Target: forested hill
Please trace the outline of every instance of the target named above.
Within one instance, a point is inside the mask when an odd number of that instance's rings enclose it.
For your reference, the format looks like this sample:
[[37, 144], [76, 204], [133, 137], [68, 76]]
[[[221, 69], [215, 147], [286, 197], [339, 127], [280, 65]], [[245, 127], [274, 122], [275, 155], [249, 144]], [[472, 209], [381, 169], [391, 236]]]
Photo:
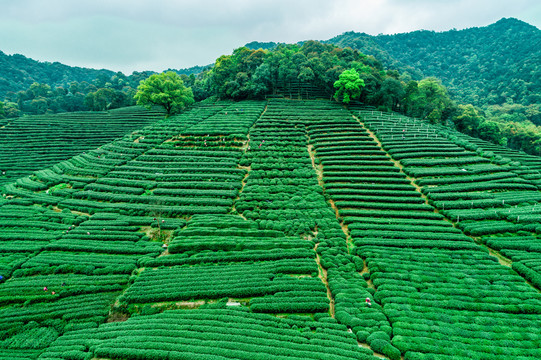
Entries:
[[483, 107], [491, 105], [510, 103], [528, 105], [541, 103], [541, 68], [540, 64], [541, 52], [541, 31], [534, 26], [513, 18], [505, 18], [489, 26], [439, 32], [422, 30], [403, 34], [371, 36], [363, 33], [348, 32], [326, 41], [342, 47], [349, 46], [365, 54], [374, 56], [387, 67], [409, 72], [414, 79], [430, 76], [438, 77], [449, 90], [451, 95], [459, 101]]
[[[133, 97], [140, 82], [156, 72], [150, 71], [135, 71], [130, 75], [103, 69], [99, 70], [65, 65], [58, 62], [53, 63], [37, 61], [19, 54], [8, 55], [0, 51], [0, 118], [6, 117], [13, 118], [22, 115], [39, 115], [47, 113], [52, 113], [82, 111], [104, 111], [122, 107], [134, 105], [135, 101]], [[181, 75], [186, 83], [191, 85], [195, 79], [195, 75], [209, 69], [211, 65], [181, 69], [168, 69]]]
[[[120, 74], [110, 70], [104, 69], [98, 70], [89, 68], [75, 67], [62, 64], [58, 62], [43, 62], [31, 59], [20, 54], [8, 55], [0, 51], [0, 100], [5, 98], [8, 93], [15, 93], [28, 90], [33, 83], [46, 84], [52, 89], [58, 88], [69, 89], [72, 83], [83, 83], [94, 84], [99, 88], [101, 83], [105, 83], [110, 82], [112, 77]], [[184, 75], [197, 74], [209, 67], [208, 66], [197, 66], [185, 69], [168, 69]], [[144, 79], [155, 72], [150, 71], [145, 71], [141, 72], [135, 72], [129, 77], [134, 79], [134, 84], [137, 85], [140, 79]]]
[[115, 72], [103, 69], [99, 70], [70, 66], [59, 63], [42, 62], [31, 59], [19, 54], [8, 55], [0, 51], [0, 98], [3, 98], [9, 92], [16, 92], [26, 90], [35, 82], [49, 85], [53, 89], [57, 87], [69, 88], [71, 82], [86, 82], [91, 83], [100, 76], [109, 79]]

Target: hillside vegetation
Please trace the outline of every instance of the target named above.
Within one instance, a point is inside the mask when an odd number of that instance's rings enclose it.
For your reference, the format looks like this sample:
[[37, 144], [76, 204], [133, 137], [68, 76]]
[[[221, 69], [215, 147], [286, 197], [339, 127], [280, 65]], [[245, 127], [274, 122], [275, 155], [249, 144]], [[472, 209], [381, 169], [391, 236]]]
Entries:
[[374, 352], [392, 359], [528, 359], [541, 357], [541, 256], [540, 237], [541, 163], [538, 157], [521, 154], [418, 119], [358, 106], [347, 109], [330, 100], [200, 101], [188, 111], [140, 129], [104, 145], [3, 186], [0, 207], [0, 355], [13, 359], [337, 359], [377, 359]]
[[92, 150], [126, 134], [132, 130], [136, 130], [164, 118], [165, 113], [156, 107], [151, 111], [137, 106], [103, 112], [73, 112], [55, 115], [25, 116], [13, 119], [6, 119], [0, 122], [0, 186], [32, 173], [33, 171], [48, 167], [86, 151]]
[[[13, 118], [24, 114], [33, 115], [80, 111], [104, 111], [134, 105], [133, 97], [136, 89], [140, 82], [155, 73], [151, 71], [134, 72], [130, 75], [103, 69], [99, 70], [69, 66], [56, 62], [41, 62], [31, 59], [19, 54], [7, 55], [0, 51], [0, 118], [4, 117]], [[187, 69], [171, 70], [181, 75], [190, 87], [195, 79], [195, 75], [207, 69], [209, 66], [197, 66]]]
[[[359, 101], [386, 111], [398, 111], [406, 115], [455, 126], [459, 131], [514, 149], [537, 155], [541, 154], [541, 87], [538, 60], [540, 56], [541, 33], [539, 29], [516, 19], [503, 19], [487, 27], [438, 32], [422, 30], [404, 34], [372, 36], [353, 32], [344, 33], [325, 42], [307, 41], [296, 44], [267, 43], [253, 42], [217, 59], [215, 65], [174, 71], [181, 74], [185, 86], [191, 88], [196, 102], [215, 95], [219, 98], [240, 100], [282, 96], [300, 98], [331, 98], [335, 90], [333, 84], [344, 72], [355, 68], [364, 84]], [[140, 82], [150, 76], [152, 72], [135, 72], [129, 76], [119, 73], [68, 67], [58, 63], [41, 63], [21, 56], [0, 54], [0, 60], [4, 65], [0, 71], [0, 97], [5, 94], [4, 102], [0, 102], [0, 117], [12, 118], [24, 114], [39, 114], [87, 110], [103, 111], [135, 104], [133, 97]]]
[[[449, 126], [470, 135], [531, 154], [541, 155], [541, 129], [529, 120], [536, 121], [539, 108], [539, 104], [524, 105], [507, 103], [502, 106], [491, 107], [484, 110], [469, 104], [458, 104], [449, 94], [438, 78], [430, 77], [417, 81], [410, 78], [407, 73], [407, 69], [402, 73], [396, 70], [385, 70], [381, 62], [372, 56], [368, 56], [350, 48], [343, 48], [308, 40], [301, 45], [276, 44], [269, 50], [242, 48], [236, 49], [233, 54], [220, 57], [213, 68], [199, 75], [192, 88], [199, 98], [213, 95], [218, 97], [238, 100], [247, 99], [261, 99], [265, 97], [316, 98], [332, 97], [334, 92], [336, 100], [344, 100], [335, 90], [336, 80], [352, 71], [356, 72], [363, 85], [358, 99], [364, 104], [374, 106], [383, 111], [394, 110], [410, 116]], [[501, 112], [511, 111], [514, 116], [507, 116]], [[255, 48], [258, 43], [248, 45]]]
[[374, 56], [386, 66], [409, 72], [413, 78], [417, 78], [433, 76], [439, 78], [449, 90], [452, 96], [461, 102], [483, 107], [490, 105], [519, 104], [526, 106], [541, 103], [541, 70], [537, 61], [541, 55], [541, 31], [533, 26], [513, 18], [501, 20], [485, 27], [439, 32], [423, 30], [400, 34], [372, 36], [351, 32], [336, 37], [327, 41], [342, 47], [348, 46], [358, 50], [365, 54]]
[[72, 82], [82, 82], [91, 83], [98, 78], [109, 78], [115, 74], [114, 72], [106, 69], [98, 70], [65, 65], [58, 62], [51, 63], [47, 62], [40, 62], [26, 57], [20, 54], [8, 55], [0, 51], [0, 97], [3, 98], [7, 93], [11, 92], [15, 93], [19, 91], [27, 90], [33, 83], [39, 83], [46, 84], [53, 88], [59, 87], [68, 88]]
[[534, 145], [540, 143], [537, 138], [525, 142], [521, 139], [536, 137], [541, 131], [541, 69], [538, 64], [541, 53], [541, 31], [533, 26], [513, 18], [504, 19], [486, 27], [438, 32], [424, 30], [401, 34], [372, 36], [353, 32], [348, 32], [326, 41], [341, 46], [349, 46], [368, 55], [373, 55], [387, 67], [400, 70], [405, 81], [410, 78], [419, 79], [432, 76], [440, 79], [449, 92], [451, 98], [461, 105], [471, 104], [477, 108], [461, 108], [458, 117], [468, 118], [470, 123], [464, 126], [463, 121], [459, 120], [458, 128], [465, 133], [516, 149], [539, 155], [541, 147]]

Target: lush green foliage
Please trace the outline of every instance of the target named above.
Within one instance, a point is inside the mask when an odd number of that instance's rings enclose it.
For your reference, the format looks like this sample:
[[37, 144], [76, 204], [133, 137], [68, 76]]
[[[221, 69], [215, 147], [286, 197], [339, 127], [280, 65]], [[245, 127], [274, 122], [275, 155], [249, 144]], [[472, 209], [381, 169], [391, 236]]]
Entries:
[[307, 41], [302, 46], [281, 44], [268, 50], [251, 50], [245, 47], [237, 49], [230, 55], [225, 55], [216, 60], [216, 64], [209, 72], [201, 75], [200, 79], [194, 87], [199, 93], [204, 92], [213, 93], [222, 98], [240, 99], [285, 96], [301, 98], [327, 97], [331, 98], [334, 94], [336, 99], [348, 103], [354, 99], [385, 109], [399, 110], [413, 116], [429, 119], [433, 122], [442, 122], [451, 118], [455, 111], [455, 105], [449, 98], [445, 89], [437, 79], [429, 78], [418, 82], [414, 81], [406, 82], [401, 80], [397, 71], [384, 71], [382, 65], [371, 56], [366, 56], [348, 48], [343, 49], [313, 41]]
[[404, 113], [409, 116], [417, 117], [428, 120], [434, 123], [438, 123], [445, 119], [449, 119], [456, 107], [447, 94], [447, 90], [443, 87], [438, 79], [434, 78], [427, 78], [418, 82], [410, 81], [406, 86], [403, 103], [404, 105]]
[[355, 69], [346, 70], [339, 75], [339, 78], [333, 85], [336, 90], [334, 97], [336, 100], [340, 100], [344, 103], [349, 104], [351, 100], [358, 99], [360, 96], [362, 89], [365, 85], [363, 80], [359, 78], [359, 75]]
[[520, 150], [530, 154], [541, 155], [541, 121], [536, 121], [534, 125], [531, 121], [518, 121], [514, 119], [510, 119], [507, 121], [501, 121], [500, 119], [484, 115], [471, 105], [464, 106], [460, 105], [458, 115], [452, 119], [458, 130], [466, 134], [490, 141], [495, 144], [511, 147], [511, 149]]
[[499, 104], [504, 105], [509, 99], [513, 103], [526, 106], [539, 103], [539, 69], [535, 60], [539, 55], [539, 49], [536, 44], [540, 41], [541, 32], [536, 27], [515, 19], [502, 19], [489, 26], [455, 31], [437, 32], [424, 30], [401, 34], [372, 36], [350, 32], [327, 41], [343, 47], [349, 46], [368, 55], [373, 55], [387, 66], [409, 73], [415, 78], [419, 79], [424, 76], [434, 76], [440, 79], [461, 102], [478, 106]]
[[420, 80], [424, 77], [437, 77], [449, 89], [450, 97], [461, 104], [455, 116], [453, 107], [444, 107], [445, 110], [438, 110], [438, 101], [428, 104], [418, 90], [421, 83], [410, 82], [405, 88], [405, 98], [413, 101], [403, 103], [406, 114], [422, 118], [430, 114], [435, 117], [442, 111], [443, 119], [452, 119], [460, 131], [492, 142], [536, 155], [540, 155], [539, 138], [541, 121], [540, 70], [535, 59], [539, 58], [539, 48], [536, 44], [540, 41], [541, 33], [537, 28], [515, 19], [503, 19], [487, 27], [444, 32], [418, 31], [403, 34], [374, 36], [349, 32], [333, 38], [327, 42], [343, 47], [349, 46], [365, 54], [374, 56], [388, 68], [401, 70], [401, 81], [406, 82], [410, 79]]
[[[355, 116], [334, 101], [272, 100], [268, 101], [200, 102], [181, 115], [173, 116], [95, 149], [3, 186], [0, 202], [0, 353], [7, 358], [76, 359], [105, 358], [140, 359], [374, 359], [373, 350], [393, 359], [497, 359], [539, 357], [541, 296], [525, 279], [538, 286], [541, 272], [540, 209], [541, 160], [499, 147], [417, 119], [357, 107]], [[512, 268], [501, 265], [479, 242], [513, 260]], [[371, 350], [359, 346], [358, 342], [367, 344]]]
[[[147, 111], [141, 107], [130, 107], [107, 112], [91, 113], [82, 113], [78, 112], [54, 115], [28, 116], [10, 120], [4, 127], [0, 128], [0, 185], [30, 174], [33, 171], [45, 168], [83, 152], [91, 150], [125, 134], [130, 131], [135, 130], [163, 118], [164, 113], [156, 109]], [[20, 146], [23, 142], [25, 146]]]
[[[326, 359], [339, 360], [351, 359], [364, 360], [374, 359], [370, 350], [359, 348], [354, 336], [348, 332], [345, 326], [338, 324], [327, 317], [321, 317], [322, 321], [315, 321], [310, 318], [302, 317], [298, 319], [282, 319], [263, 314], [254, 314], [238, 309], [225, 309], [222, 304], [220, 308], [189, 311], [168, 311], [160, 314], [131, 318], [127, 322], [106, 324], [98, 329], [83, 329], [69, 332], [45, 352], [45, 358], [54, 358], [79, 339], [83, 339], [84, 344], [91, 344], [97, 357], [103, 358], [146, 359], [168, 358], [181, 360], [186, 359], [281, 359], [285, 357], [293, 359], [319, 359], [323, 355]], [[74, 348], [73, 357], [85, 356], [85, 352], [80, 348]], [[123, 333], [134, 334], [131, 336], [119, 336]]]
[[222, 98], [244, 99], [261, 97], [265, 95], [276, 96], [281, 94], [289, 97], [308, 98], [318, 97], [329, 98], [334, 94], [334, 84], [343, 72], [353, 68], [361, 74], [362, 79], [366, 84], [366, 94], [361, 99], [370, 103], [381, 104], [381, 98], [390, 99], [394, 90], [388, 86], [382, 88], [382, 84], [395, 73], [386, 74], [383, 70], [381, 64], [372, 57], [367, 57], [348, 48], [343, 49], [313, 41], [307, 41], [302, 46], [282, 44], [273, 49], [267, 50], [251, 50], [245, 47], [237, 49], [230, 55], [225, 55], [216, 60], [216, 64], [210, 72], [203, 76], [203, 80], [197, 85]]
[[140, 84], [137, 88], [137, 93], [133, 96], [137, 100], [137, 104], [150, 107], [155, 105], [159, 106], [163, 106], [168, 115], [174, 114], [183, 110], [195, 102], [191, 88], [186, 88], [180, 76], [174, 72], [170, 71], [165, 73], [151, 75], [148, 79], [142, 80]]
[[[198, 67], [180, 72], [185, 85], [192, 88], [195, 100], [201, 100], [213, 95], [223, 98], [243, 99], [267, 96], [284, 96], [304, 98], [331, 97], [334, 92], [333, 85], [347, 69], [355, 69], [366, 86], [359, 97], [363, 103], [440, 123], [453, 120], [461, 131], [503, 145], [532, 154], [540, 154], [539, 138], [541, 119], [538, 78], [539, 71], [534, 60], [538, 53], [535, 44], [540, 35], [539, 29], [515, 19], [503, 19], [488, 27], [444, 32], [418, 31], [406, 34], [369, 36], [365, 34], [347, 33], [329, 40], [326, 45], [312, 40], [299, 45], [253, 42], [217, 59], [213, 68]], [[4, 114], [11, 118], [23, 113], [34, 114], [82, 110], [105, 110], [132, 104], [137, 84], [152, 74], [150, 72], [136, 73], [129, 76], [104, 70], [93, 70], [68, 67], [58, 63], [39, 63], [19, 55], [8, 56], [1, 53], [0, 60], [6, 73], [0, 91], [5, 90]], [[458, 109], [451, 99], [478, 106], [462, 105]], [[14, 83], [14, 78], [24, 84], [23, 88]], [[435, 76], [449, 89], [450, 95]], [[382, 64], [393, 70], [384, 70]], [[338, 48], [331, 43], [345, 48]]]
[[[141, 80], [148, 78], [153, 72], [148, 71], [134, 72], [130, 75], [108, 70], [98, 70], [68, 66], [59, 63], [41, 62], [36, 61], [19, 54], [7, 55], [0, 51], [0, 99], [5, 99], [5, 117], [16, 117], [23, 114], [38, 115], [48, 113], [83, 111], [91, 110], [96, 111], [102, 111], [136, 104], [133, 97]], [[206, 67], [197, 66], [189, 69], [173, 70], [181, 76], [187, 86], [191, 86], [195, 81], [195, 75], [203, 71]]]
[[[432, 220], [418, 221], [420, 212], [410, 211], [403, 214], [385, 208], [415, 202], [415, 196], [401, 197], [389, 184], [391, 172], [378, 162], [380, 172], [388, 176], [360, 177], [366, 167], [368, 176], [374, 167], [370, 165], [371, 153], [356, 151], [354, 145], [348, 143], [348, 136], [344, 129], [352, 129], [354, 121], [339, 120], [334, 116], [313, 125], [317, 152], [323, 165], [323, 179], [331, 197], [348, 225], [359, 255], [366, 259], [372, 281], [377, 288], [376, 297], [390, 313], [393, 326], [393, 344], [406, 353], [406, 358], [422, 353], [453, 355], [459, 353], [455, 345], [428, 331], [422, 335], [430, 345], [420, 342], [409, 343], [419, 326], [407, 325], [413, 321], [417, 324], [427, 317], [441, 320], [441, 312], [460, 311], [502, 311], [501, 317], [505, 319], [508, 313], [523, 313], [528, 327], [528, 314], [539, 312], [539, 297], [515, 274], [498, 266], [470, 239], [444, 221], [440, 215]], [[537, 187], [509, 172], [514, 167], [500, 169], [488, 159], [467, 151], [463, 146], [473, 150], [478, 149], [474, 144], [448, 140], [425, 123], [402, 117], [364, 110], [361, 114], [366, 125], [376, 133], [384, 148], [401, 160], [406, 173], [413, 168], [427, 185], [422, 191], [429, 196], [445, 192], [447, 188], [460, 199], [464, 191], [488, 190], [490, 187], [511, 190], [525, 187], [530, 192]], [[453, 285], [465, 278], [461, 271], [485, 273], [485, 268], [495, 268], [485, 276], [495, 276], [513, 284], [506, 287], [494, 287], [491, 291], [480, 282], [478, 289], [484, 293], [472, 292], [479, 275], [468, 280], [468, 299]], [[478, 338], [471, 342], [457, 335], [452, 341], [468, 344], [468, 356], [478, 359], [485, 358], [490, 350], [475, 345], [480, 344]], [[355, 166], [326, 166], [327, 159], [336, 164], [336, 158], [347, 155], [339, 150], [341, 142], [348, 150], [348, 158], [359, 165]], [[386, 347], [385, 339], [374, 339], [375, 333], [367, 337], [373, 349], [381, 351]], [[499, 224], [492, 222], [486, 229], [501, 231], [516, 231], [514, 224]], [[446, 327], [446, 334], [461, 333], [460, 326], [467, 326], [469, 322], [458, 324], [454, 321], [440, 327]], [[493, 207], [495, 203], [482, 199], [461, 202], [465, 205]], [[530, 344], [517, 345], [522, 349], [515, 354], [537, 354]], [[524, 266], [516, 266], [528, 279], [535, 279], [535, 272]], [[445, 177], [441, 182], [429, 177], [447, 175], [454, 176], [454, 185], [448, 185]], [[463, 252], [465, 267], [458, 267], [458, 253]], [[519, 193], [515, 193], [507, 198], [494, 201], [513, 201]], [[359, 140], [357, 149], [366, 148], [368, 142]], [[491, 302], [501, 296], [514, 300]], [[531, 249], [534, 243], [525, 239], [523, 243]], [[478, 259], [475, 265], [469, 262], [471, 255]], [[362, 138], [365, 131], [360, 128], [356, 136]], [[498, 342], [490, 343], [493, 347], [502, 350]], [[393, 350], [386, 350], [390, 356], [398, 356]], [[434, 293], [430, 290], [432, 281], [437, 289]], [[357, 184], [351, 188], [346, 179]], [[432, 172], [418, 172], [425, 167]], [[466, 223], [455, 218], [461, 227]], [[443, 263], [448, 262], [449, 270], [445, 270]], [[521, 286], [521, 291], [515, 292], [515, 286]], [[499, 329], [484, 330], [499, 333]], [[441, 212], [442, 204], [435, 203]], [[326, 182], [337, 177], [337, 182]], [[447, 289], [445, 283], [454, 284]], [[527, 193], [522, 201], [528, 201]], [[490, 170], [498, 176], [489, 175]], [[417, 263], [422, 257], [423, 265]], [[502, 269], [499, 276], [496, 268]], [[329, 135], [335, 130], [334, 138]], [[453, 259], [444, 260], [447, 255]], [[506, 290], [508, 295], [500, 295]]]

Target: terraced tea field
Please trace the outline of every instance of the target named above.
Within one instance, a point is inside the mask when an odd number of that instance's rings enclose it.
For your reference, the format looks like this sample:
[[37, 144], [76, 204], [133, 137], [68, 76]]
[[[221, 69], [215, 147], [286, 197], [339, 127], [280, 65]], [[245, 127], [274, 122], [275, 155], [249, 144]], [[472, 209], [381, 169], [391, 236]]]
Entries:
[[0, 185], [14, 181], [24, 176], [30, 175], [33, 171], [48, 167], [86, 151], [94, 149], [124, 135], [130, 131], [139, 129], [164, 118], [164, 112], [158, 109], [150, 111], [138, 106], [103, 112], [75, 112], [52, 115], [25, 116], [14, 119], [5, 119], [0, 122]]
[[541, 260], [540, 223], [541, 177], [537, 158], [516, 153], [411, 118], [359, 108], [348, 110], [331, 101], [274, 100], [262, 101], [199, 103], [187, 112], [140, 129], [4, 185], [0, 209], [0, 359], [381, 359], [533, 359], [541, 357]]

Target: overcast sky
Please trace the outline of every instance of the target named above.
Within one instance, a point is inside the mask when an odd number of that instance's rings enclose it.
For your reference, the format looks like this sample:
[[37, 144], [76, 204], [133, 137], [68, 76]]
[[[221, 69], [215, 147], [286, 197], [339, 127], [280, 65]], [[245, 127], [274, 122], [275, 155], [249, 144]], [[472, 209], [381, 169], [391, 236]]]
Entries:
[[490, 25], [503, 17], [514, 17], [541, 28], [541, 0], [344, 0], [147, 0], [0, 0], [0, 51], [9, 54], [19, 53], [39, 61], [57, 61], [70, 65], [121, 71], [128, 75], [135, 71], [149, 70], [160, 71], [170, 68], [177, 69], [212, 63], [220, 55], [231, 53], [233, 49], [252, 41], [295, 42], [308, 39], [325, 40], [347, 31], [365, 32], [372, 35], [402, 33], [421, 29], [441, 31]]

